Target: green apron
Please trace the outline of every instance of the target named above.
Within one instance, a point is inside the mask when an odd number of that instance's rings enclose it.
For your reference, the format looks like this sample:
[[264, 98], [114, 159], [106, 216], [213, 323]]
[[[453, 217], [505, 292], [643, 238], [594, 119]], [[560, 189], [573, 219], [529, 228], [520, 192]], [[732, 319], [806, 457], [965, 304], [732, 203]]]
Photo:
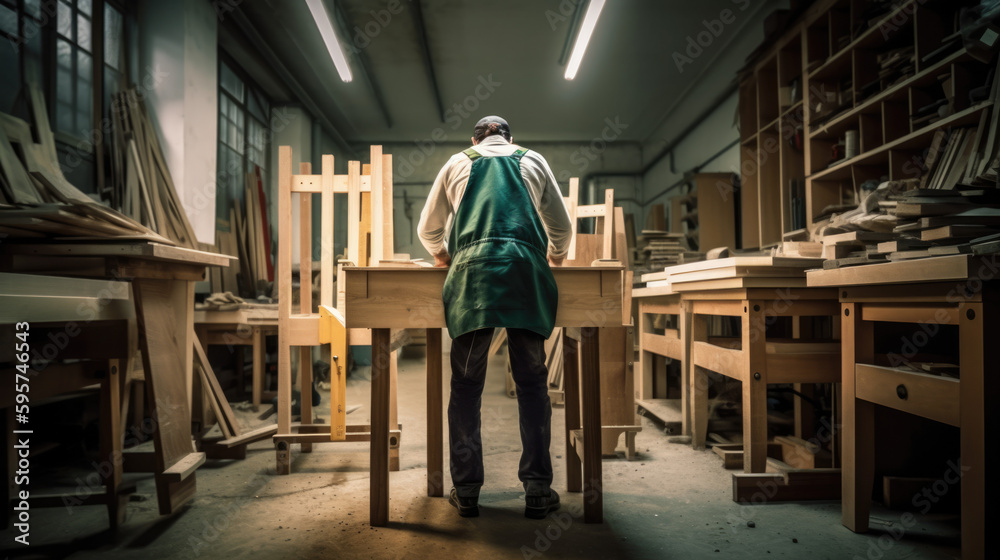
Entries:
[[556, 283], [546, 257], [548, 239], [520, 172], [520, 159], [527, 150], [519, 149], [510, 156], [484, 157], [472, 148], [463, 152], [473, 161], [467, 186], [452, 223], [449, 244], [452, 261], [443, 289], [443, 298], [449, 335], [453, 338], [472, 331], [489, 327], [527, 329], [548, 339], [554, 327], [558, 296]]

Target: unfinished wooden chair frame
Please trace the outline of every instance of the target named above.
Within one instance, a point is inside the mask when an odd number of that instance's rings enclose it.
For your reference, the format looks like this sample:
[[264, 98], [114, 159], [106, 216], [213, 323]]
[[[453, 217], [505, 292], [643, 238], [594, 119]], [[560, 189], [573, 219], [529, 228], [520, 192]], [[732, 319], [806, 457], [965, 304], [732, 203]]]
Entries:
[[[299, 174], [292, 174], [292, 151], [288, 145], [279, 148], [278, 189], [278, 255], [277, 278], [279, 294], [278, 359], [278, 429], [274, 437], [277, 474], [289, 474], [291, 470], [291, 444], [299, 443], [303, 452], [311, 452], [313, 443], [345, 441], [371, 441], [371, 425], [346, 425], [346, 386], [348, 341], [360, 344], [370, 343], [370, 331], [366, 329], [345, 329], [342, 266], [377, 264], [393, 258], [392, 207], [392, 164], [390, 155], [382, 153], [381, 146], [371, 146], [371, 163], [365, 165], [364, 174], [359, 161], [349, 161], [347, 175], [335, 175], [333, 155], [322, 155], [322, 174], [312, 174], [310, 163], [301, 162]], [[321, 286], [318, 313], [312, 313], [312, 296], [308, 281], [301, 285], [299, 314], [292, 313], [292, 194], [299, 197], [300, 278], [311, 278], [312, 254], [312, 194], [321, 194]], [[314, 422], [311, 399], [312, 375], [312, 346], [330, 345], [331, 371], [331, 420], [329, 425]], [[334, 193], [348, 194], [348, 230], [347, 259], [334, 265]], [[393, 353], [390, 362], [390, 470], [399, 470], [398, 454], [401, 431], [396, 414], [396, 357]], [[291, 351], [293, 347], [300, 347], [299, 371], [301, 422], [292, 423], [291, 397], [292, 393]], [[338, 280], [338, 306], [334, 307], [333, 279], [336, 270]]]

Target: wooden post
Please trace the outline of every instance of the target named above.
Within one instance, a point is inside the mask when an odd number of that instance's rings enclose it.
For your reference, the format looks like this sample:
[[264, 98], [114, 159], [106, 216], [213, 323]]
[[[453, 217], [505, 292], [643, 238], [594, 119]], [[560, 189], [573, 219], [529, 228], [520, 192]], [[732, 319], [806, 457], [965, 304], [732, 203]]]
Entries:
[[389, 485], [389, 421], [390, 365], [391, 356], [390, 347], [390, 328], [373, 328], [372, 333], [371, 411], [370, 480], [370, 525], [375, 526], [386, 526], [388, 519]]
[[564, 364], [563, 379], [565, 407], [565, 431], [567, 471], [567, 491], [572, 492], [582, 492], [582, 480], [581, 475], [582, 463], [572, 443], [572, 432], [581, 428], [580, 413], [580, 405], [578, 347], [577, 341], [568, 336], [567, 328], [563, 328], [563, 340]]
[[705, 449], [709, 419], [708, 400], [708, 378], [707, 371], [700, 367], [693, 364], [693, 342], [708, 341], [708, 316], [694, 313], [694, 305], [687, 303], [691, 323], [691, 335], [688, 347], [687, 359], [682, 366], [689, 372], [691, 400], [690, 408], [692, 439], [692, 446], [696, 449]]
[[126, 506], [128, 502], [128, 496], [120, 496], [118, 490], [122, 480], [123, 461], [122, 450], [123, 445], [121, 428], [120, 381], [122, 377], [120, 365], [128, 360], [113, 359], [109, 361], [107, 374], [101, 384], [101, 409], [107, 416], [105, 421], [101, 423], [100, 439], [101, 457], [107, 468], [102, 467], [100, 475], [104, 481], [106, 501], [111, 528], [115, 529], [125, 521]]
[[601, 440], [602, 434], [601, 419], [600, 372], [600, 327], [586, 327], [581, 330], [581, 401], [583, 406], [582, 417], [584, 446], [583, 469], [584, 513], [585, 523], [603, 523], [603, 492], [601, 452]]
[[[996, 413], [987, 414], [988, 408], [996, 402], [1000, 385], [996, 378], [998, 363], [995, 352], [987, 350], [987, 345], [997, 340], [998, 306], [987, 300], [987, 303], [965, 303], [960, 306], [959, 325], [961, 377], [960, 388], [960, 468], [968, 470], [961, 474], [961, 554], [967, 558], [984, 558], [995, 557], [997, 547], [987, 535], [998, 518], [995, 507], [997, 495], [993, 474], [996, 466], [996, 452], [991, 449], [991, 426], [997, 426]], [[988, 542], [994, 553], [987, 552]]]
[[427, 328], [426, 333], [427, 418], [427, 487], [428, 497], [443, 496], [443, 443], [442, 396], [443, 392], [442, 381], [442, 333], [440, 328]]
[[[298, 193], [300, 205], [300, 221], [299, 225], [300, 243], [300, 314], [312, 314], [312, 193]], [[301, 424], [313, 424], [312, 401], [312, 347], [302, 345], [299, 349], [299, 375]], [[300, 162], [300, 171], [301, 175], [312, 175], [311, 162]], [[303, 442], [300, 449], [304, 453], [310, 453], [313, 449], [312, 443]]]
[[252, 332], [253, 341], [252, 352], [252, 402], [255, 408], [259, 406], [261, 401], [261, 395], [262, 375], [265, 357], [264, 342], [261, 327], [253, 327]]
[[842, 505], [842, 523], [854, 532], [864, 532], [868, 530], [871, 498], [874, 480], [874, 404], [856, 398], [855, 363], [874, 363], [873, 323], [863, 321], [861, 316], [862, 304], [844, 303], [842, 307], [842, 384], [844, 416], [843, 420]]
[[742, 367], [743, 437], [744, 471], [748, 473], [762, 473], [766, 471], [767, 451], [767, 410], [766, 395], [767, 385], [765, 319], [763, 301], [745, 301], [742, 317]]
[[[278, 168], [278, 221], [279, 225], [278, 238], [278, 289], [279, 293], [278, 396], [277, 418], [278, 422], [278, 434], [285, 435], [291, 433], [291, 359], [290, 332], [292, 266], [291, 243], [292, 228], [291, 223], [292, 154], [290, 146], [280, 146]], [[290, 444], [286, 441], [277, 441], [276, 446], [276, 474], [290, 474]]]

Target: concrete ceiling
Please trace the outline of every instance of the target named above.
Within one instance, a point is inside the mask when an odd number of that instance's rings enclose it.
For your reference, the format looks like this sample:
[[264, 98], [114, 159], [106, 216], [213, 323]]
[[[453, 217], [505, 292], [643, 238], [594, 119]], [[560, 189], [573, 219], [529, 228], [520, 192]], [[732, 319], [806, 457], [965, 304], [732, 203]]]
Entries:
[[[409, 142], [444, 133], [451, 142], [467, 139], [476, 120], [485, 114], [500, 114], [509, 120], [514, 136], [523, 141], [589, 141], [604, 134], [609, 121], [620, 123], [618, 140], [642, 141], [679, 106], [678, 100], [712, 65], [692, 64], [679, 71], [673, 53], [688, 55], [689, 40], [706, 31], [705, 20], [719, 20], [723, 10], [731, 10], [733, 22], [714, 27], [719, 33], [697, 57], [700, 64], [715, 57], [762, 6], [775, 3], [757, 0], [608, 0], [575, 81], [565, 81], [559, 60], [573, 20], [574, 0], [508, 0], [501, 2], [446, 0], [326, 0], [328, 13], [341, 13], [355, 51], [348, 54], [355, 80], [347, 84], [340, 80], [304, 1], [246, 0], [238, 8], [336, 129], [349, 142], [392, 141]], [[419, 39], [417, 9], [422, 10], [427, 42], [444, 112], [442, 119]], [[367, 61], [372, 84], [363, 75], [362, 60]], [[375, 88], [382, 93], [385, 113], [374, 95]]]

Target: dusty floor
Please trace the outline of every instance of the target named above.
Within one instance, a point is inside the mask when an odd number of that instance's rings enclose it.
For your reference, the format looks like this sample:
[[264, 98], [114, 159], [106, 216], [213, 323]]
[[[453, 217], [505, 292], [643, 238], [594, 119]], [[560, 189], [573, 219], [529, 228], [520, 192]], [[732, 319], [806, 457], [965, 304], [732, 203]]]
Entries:
[[[0, 554], [9, 558], [140, 559], [225, 558], [616, 558], [798, 558], [821, 559], [958, 558], [958, 521], [952, 516], [917, 516], [909, 527], [902, 524], [904, 512], [874, 509], [871, 534], [853, 534], [840, 524], [840, 502], [783, 503], [743, 506], [731, 501], [731, 476], [713, 453], [667, 442], [667, 436], [646, 418], [637, 440], [638, 460], [605, 459], [605, 523], [583, 524], [581, 494], [566, 495], [562, 408], [553, 412], [554, 487], [563, 494], [563, 511], [539, 522], [523, 518], [523, 500], [516, 474], [519, 451], [516, 401], [503, 395], [502, 361], [491, 362], [483, 409], [487, 483], [481, 497], [482, 515], [474, 519], [460, 519], [445, 498], [426, 497], [424, 360], [407, 358], [400, 363], [399, 412], [403, 430], [400, 472], [391, 473], [390, 526], [376, 529], [368, 526], [368, 456], [366, 444], [318, 444], [312, 454], [294, 453], [292, 476], [274, 476], [274, 447], [267, 441], [251, 445], [246, 460], [210, 462], [197, 471], [198, 492], [193, 502], [171, 517], [158, 516], [153, 481], [145, 475], [125, 475], [139, 485], [128, 510], [128, 522], [114, 535], [108, 533], [105, 510], [98, 506], [32, 510], [29, 548], [14, 542], [14, 529], [3, 530]], [[360, 380], [349, 383], [349, 402], [366, 404], [348, 417], [350, 423], [367, 423], [369, 383]], [[59, 481], [72, 485], [75, 475], [58, 472]]]

